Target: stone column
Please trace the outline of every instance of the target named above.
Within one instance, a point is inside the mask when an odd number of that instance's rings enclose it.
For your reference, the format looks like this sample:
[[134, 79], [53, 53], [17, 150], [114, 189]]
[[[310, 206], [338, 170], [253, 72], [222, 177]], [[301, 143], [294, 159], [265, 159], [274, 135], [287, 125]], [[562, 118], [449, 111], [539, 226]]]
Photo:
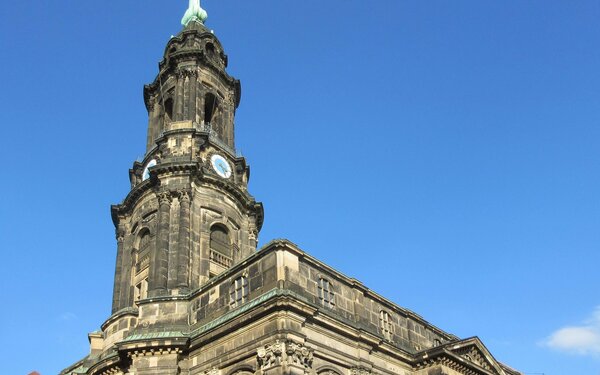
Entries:
[[191, 79], [190, 70], [184, 70], [183, 73], [184, 77], [183, 78], [183, 83], [184, 87], [183, 94], [183, 120], [191, 120], [190, 113], [190, 91]]
[[223, 139], [231, 148], [235, 148], [234, 141], [234, 115], [233, 117], [235, 107], [234, 100], [232, 96], [227, 96], [224, 102], [222, 117], [223, 129]]
[[156, 136], [156, 130], [155, 130], [158, 125], [158, 121], [159, 115], [157, 114], [159, 106], [156, 105], [156, 101], [155, 97], [150, 97], [148, 105], [148, 120], [147, 143], [147, 151], [153, 147]]
[[194, 122], [197, 121], [197, 108], [196, 110], [197, 102], [197, 84], [198, 70], [190, 70], [190, 86], [189, 105], [188, 103], [189, 109], [189, 114], [188, 119]]
[[179, 246], [177, 260], [177, 287], [181, 289], [187, 289], [189, 286], [189, 270], [190, 248], [190, 219], [191, 193], [187, 191], [182, 191], [179, 193], [180, 211], [179, 235], [178, 242]]
[[176, 86], [175, 101], [175, 121], [183, 121], [184, 103], [184, 87], [185, 77], [182, 70], [178, 70], [176, 74], [177, 80]]
[[119, 227], [116, 231], [117, 247], [117, 252], [115, 272], [114, 280], [113, 297], [112, 311], [113, 313], [123, 308], [123, 303], [120, 298], [121, 284], [121, 279], [123, 264], [123, 247], [125, 231], [120, 224]]
[[157, 239], [156, 248], [151, 257], [152, 264], [151, 265], [149, 279], [149, 296], [152, 297], [166, 294], [167, 290], [168, 268], [169, 236], [171, 202], [172, 198], [170, 192], [162, 192], [158, 194], [159, 207], [157, 220], [158, 224]]

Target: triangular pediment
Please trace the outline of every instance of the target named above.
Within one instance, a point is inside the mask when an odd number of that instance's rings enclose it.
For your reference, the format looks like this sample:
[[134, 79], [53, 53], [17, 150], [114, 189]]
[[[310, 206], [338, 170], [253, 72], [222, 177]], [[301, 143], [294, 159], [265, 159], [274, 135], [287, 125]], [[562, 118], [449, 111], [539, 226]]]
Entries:
[[492, 374], [500, 375], [504, 375], [505, 373], [502, 368], [483, 344], [477, 337], [472, 338], [452, 343], [447, 345], [446, 349], [463, 360], [468, 362]]
[[418, 360], [415, 366], [419, 368], [428, 367], [437, 364], [452, 368], [459, 373], [471, 375], [508, 375], [519, 374], [518, 372], [511, 370], [497, 361], [477, 337], [467, 339], [458, 341], [449, 342], [422, 352], [417, 355]]

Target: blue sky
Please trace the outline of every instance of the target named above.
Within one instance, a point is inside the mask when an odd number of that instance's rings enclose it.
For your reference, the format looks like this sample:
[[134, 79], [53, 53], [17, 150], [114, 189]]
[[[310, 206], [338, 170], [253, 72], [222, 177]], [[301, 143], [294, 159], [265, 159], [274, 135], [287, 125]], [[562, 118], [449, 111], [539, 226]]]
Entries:
[[[236, 117], [237, 145], [252, 166], [251, 192], [266, 206], [261, 245], [274, 238], [289, 238], [306, 251], [445, 330], [462, 337], [479, 336], [496, 358], [526, 373], [551, 375], [600, 374], [600, 272], [600, 162], [600, 3], [596, 1], [414, 1], [394, 0], [360, 1], [205, 0], [209, 25], [220, 39], [229, 55], [229, 73], [242, 80], [242, 101]], [[3, 130], [0, 226], [2, 253], [0, 328], [4, 342], [2, 374], [25, 374], [33, 370], [52, 375], [87, 354], [87, 333], [97, 329], [109, 315], [116, 246], [109, 208], [128, 194], [128, 168], [144, 152], [146, 119], [141, 87], [154, 79], [166, 41], [175, 33], [188, 2], [159, 0], [98, 2], [57, 0], [52, 2], [7, 1], [0, 3], [0, 39], [2, 80], [0, 122]]]

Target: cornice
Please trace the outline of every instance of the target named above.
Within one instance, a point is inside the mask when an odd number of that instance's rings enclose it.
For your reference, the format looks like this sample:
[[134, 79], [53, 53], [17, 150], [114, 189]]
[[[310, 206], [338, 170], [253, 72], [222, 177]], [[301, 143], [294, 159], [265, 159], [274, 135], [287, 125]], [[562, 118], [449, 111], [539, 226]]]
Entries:
[[114, 225], [117, 226], [119, 222], [119, 216], [129, 214], [136, 203], [142, 196], [150, 191], [158, 184], [159, 176], [166, 174], [188, 174], [194, 178], [198, 186], [207, 185], [211, 185], [219, 189], [232, 195], [235, 201], [241, 204], [241, 208], [249, 213], [255, 214], [257, 218], [257, 227], [260, 232], [264, 219], [264, 209], [262, 203], [256, 201], [254, 197], [231, 181], [207, 174], [203, 173], [198, 161], [188, 162], [163, 162], [158, 164], [152, 168], [151, 177], [137, 185], [132, 189], [121, 204], [111, 206], [111, 215]]
[[[478, 337], [467, 338], [467, 339], [452, 341], [436, 347], [419, 352], [414, 356], [413, 367], [416, 370], [427, 368], [436, 365], [443, 365], [466, 375], [506, 375], [501, 363], [496, 360], [487, 349]], [[484, 355], [478, 361], [484, 360], [490, 368], [485, 368], [475, 360], [471, 360], [462, 356], [461, 351], [469, 348], [473, 349]], [[516, 374], [521, 374], [517, 371]]]
[[117, 311], [110, 316], [101, 326], [102, 331], [105, 331], [108, 326], [113, 323], [117, 320], [127, 316], [131, 316], [136, 317], [140, 314], [139, 313], [138, 309], [132, 307], [128, 307]]
[[302, 250], [294, 243], [286, 239], [274, 239], [258, 250], [258, 252], [267, 252], [275, 250], [286, 250], [292, 252], [312, 266], [330, 274], [342, 282], [347, 284], [359, 290], [368, 296], [378, 301], [392, 311], [400, 315], [404, 316], [424, 325], [437, 334], [450, 340], [459, 340], [457, 336], [448, 333], [431, 324], [419, 315], [407, 309], [400, 306], [376, 293], [354, 278], [352, 278], [329, 266]]
[[225, 69], [218, 66], [208, 58], [202, 49], [193, 48], [195, 49], [182, 49], [171, 54], [169, 59], [165, 58], [159, 63], [159, 72], [152, 83], [144, 85], [144, 102], [147, 110], [150, 111], [150, 95], [160, 88], [160, 81], [164, 83], [168, 80], [169, 76], [175, 74], [178, 63], [191, 60], [196, 60], [199, 68], [206, 68], [212, 71], [228, 85], [233, 86], [235, 93], [235, 108], [238, 107], [241, 100], [241, 85], [240, 81], [227, 73]]
[[117, 352], [113, 352], [115, 353], [110, 353], [110, 355], [98, 361], [91, 365], [87, 371], [87, 374], [90, 375], [111, 374], [111, 368], [118, 368], [120, 364], [120, 358]]
[[188, 173], [191, 175], [196, 175], [201, 173], [197, 162], [165, 162], [158, 164], [152, 168], [151, 178], [148, 179], [135, 186], [128, 194], [121, 204], [111, 206], [111, 214], [114, 226], [117, 226], [119, 221], [119, 216], [127, 214], [131, 212], [136, 202], [146, 193], [152, 190], [157, 185], [158, 181], [157, 176], [168, 173]]
[[256, 224], [259, 231], [262, 227], [264, 219], [264, 209], [261, 202], [256, 202], [255, 198], [246, 191], [241, 189], [234, 183], [228, 179], [225, 179], [208, 174], [204, 174], [201, 179], [198, 179], [198, 185], [201, 186], [205, 184], [212, 185], [232, 195], [235, 199], [237, 201], [242, 203], [244, 209], [250, 213], [256, 214], [257, 218], [257, 222]]
[[434, 357], [424, 359], [413, 365], [413, 370], [422, 370], [437, 365], [442, 365], [452, 369], [461, 374], [468, 375], [497, 375], [497, 373], [488, 371], [474, 364], [452, 354], [453, 353], [445, 352], [444, 354]]
[[220, 48], [220, 50], [223, 50], [223, 46], [217, 37], [207, 29], [205, 27], [203, 31], [196, 29], [185, 29], [183, 30], [175, 36], [172, 37], [167, 43], [164, 50], [163, 55], [165, 59], [168, 54], [170, 48], [172, 44], [177, 43], [183, 43], [187, 37], [192, 36], [192, 37], [196, 36], [200, 39], [212, 39]]

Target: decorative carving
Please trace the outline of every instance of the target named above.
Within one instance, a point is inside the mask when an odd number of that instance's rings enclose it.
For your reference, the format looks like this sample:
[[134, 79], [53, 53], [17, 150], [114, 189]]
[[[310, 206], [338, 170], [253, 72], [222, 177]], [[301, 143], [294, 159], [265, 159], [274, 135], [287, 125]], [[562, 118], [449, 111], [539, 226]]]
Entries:
[[249, 240], [253, 241], [257, 241], [258, 237], [258, 230], [255, 228], [254, 228], [249, 231]]
[[182, 202], [187, 202], [189, 203], [191, 199], [191, 192], [190, 192], [186, 190], [181, 190], [179, 191], [178, 192], [178, 197], [181, 203]]
[[116, 229], [115, 233], [117, 241], [119, 242], [123, 242], [124, 241], [125, 231], [123, 228], [118, 228], [120, 229]]
[[303, 345], [292, 342], [288, 342], [286, 346], [287, 362], [288, 364], [292, 364], [304, 367], [306, 371], [311, 368], [313, 359], [313, 354], [312, 350], [308, 348]]
[[349, 375], [371, 375], [372, 373], [370, 369], [363, 367], [354, 367], [349, 370]]
[[197, 69], [193, 68], [191, 69], [182, 69], [181, 74], [185, 77], [196, 77], [198, 76], [198, 72]]
[[303, 345], [291, 341], [283, 342], [276, 340], [274, 343], [266, 345], [262, 348], [258, 349], [257, 354], [258, 364], [263, 371], [276, 366], [284, 364], [296, 366], [304, 368], [306, 374], [308, 373], [312, 365], [313, 357], [313, 350]]
[[221, 371], [215, 367], [212, 368], [201, 373], [204, 375], [220, 375], [221, 373]]
[[278, 339], [274, 343], [266, 345], [262, 348], [258, 349], [257, 353], [258, 357], [258, 363], [261, 369], [265, 370], [272, 367], [280, 365], [282, 361], [282, 355], [284, 351], [285, 344], [280, 342]]
[[172, 196], [170, 192], [169, 191], [165, 191], [157, 194], [158, 202], [159, 200], [159, 205], [164, 205], [162, 204], [170, 205], [172, 200]]
[[467, 352], [463, 354], [462, 353], [462, 357], [475, 364], [487, 370], [491, 370], [491, 368], [489, 364], [482, 354], [477, 349], [476, 347], [471, 347], [471, 349]]
[[147, 106], [148, 112], [153, 112], [153, 111], [155, 107], [156, 101], [154, 97], [150, 97], [147, 102]]

